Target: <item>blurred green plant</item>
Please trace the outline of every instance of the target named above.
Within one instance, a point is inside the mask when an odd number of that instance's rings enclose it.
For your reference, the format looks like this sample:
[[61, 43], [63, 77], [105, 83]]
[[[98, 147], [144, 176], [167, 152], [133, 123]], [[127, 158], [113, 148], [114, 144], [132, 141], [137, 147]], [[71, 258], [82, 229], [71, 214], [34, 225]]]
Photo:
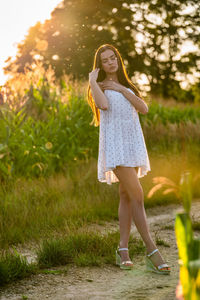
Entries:
[[155, 101], [152, 101], [150, 106], [149, 109], [148, 114], [144, 115], [140, 114], [140, 119], [142, 124], [145, 121], [151, 124], [151, 125], [161, 123], [165, 125], [169, 123], [175, 124], [174, 123], [180, 124], [181, 123], [185, 123], [188, 121], [195, 123], [200, 119], [200, 107], [187, 106], [183, 108], [175, 107], [177, 106], [171, 107], [167, 107]]
[[196, 83], [191, 87], [192, 93], [194, 97], [194, 103], [196, 104], [200, 104], [200, 81], [199, 81]]
[[162, 188], [166, 188], [165, 189], [162, 194], [174, 193], [177, 198], [181, 200], [184, 208], [185, 213], [180, 213], [176, 214], [175, 225], [176, 240], [179, 252], [180, 278], [181, 291], [183, 294], [185, 300], [196, 300], [200, 299], [200, 239], [194, 238], [192, 228], [192, 224], [190, 216], [190, 213], [192, 198], [193, 185], [200, 177], [198, 173], [193, 179], [191, 172], [186, 171], [181, 174], [179, 183], [178, 184], [166, 177], [154, 177], [152, 181], [156, 184], [149, 192], [146, 198], [151, 198], [155, 193]]
[[200, 238], [194, 238], [192, 228], [192, 224], [190, 216], [190, 212], [192, 197], [192, 178], [190, 172], [186, 172], [182, 174], [180, 184], [180, 191], [181, 197], [183, 201], [183, 205], [185, 212], [176, 214], [175, 225], [175, 231], [177, 244], [179, 253], [180, 277], [180, 281], [182, 289], [183, 296], [185, 300], [196, 300], [200, 299]]
[[[165, 195], [169, 193], [174, 193], [176, 197], [180, 200], [183, 200], [183, 204], [186, 211], [189, 211], [190, 207], [187, 205], [190, 205], [192, 197], [192, 187], [196, 182], [196, 181], [200, 179], [200, 174], [195, 175], [194, 178], [193, 178], [191, 173], [186, 171], [181, 175], [181, 177], [178, 184], [177, 183], [168, 178], [163, 176], [155, 177], [152, 180], [155, 185], [155, 186], [151, 188], [147, 195], [147, 198], [151, 198], [157, 191], [163, 188], [164, 188], [164, 190], [161, 194]], [[190, 199], [190, 202], [187, 200]]]

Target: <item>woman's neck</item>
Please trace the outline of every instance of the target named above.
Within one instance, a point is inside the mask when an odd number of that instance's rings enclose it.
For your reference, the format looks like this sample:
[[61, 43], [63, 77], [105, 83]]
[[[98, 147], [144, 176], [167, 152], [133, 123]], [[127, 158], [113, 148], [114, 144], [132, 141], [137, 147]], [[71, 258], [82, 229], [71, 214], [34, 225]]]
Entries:
[[105, 80], [112, 80], [116, 82], [120, 82], [118, 80], [117, 74], [106, 74], [106, 76]]

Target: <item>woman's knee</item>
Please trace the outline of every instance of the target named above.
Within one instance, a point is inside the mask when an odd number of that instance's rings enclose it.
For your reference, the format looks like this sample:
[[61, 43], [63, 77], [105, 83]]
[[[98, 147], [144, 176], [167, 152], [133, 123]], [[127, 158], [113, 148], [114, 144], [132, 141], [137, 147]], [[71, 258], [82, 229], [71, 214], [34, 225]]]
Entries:
[[144, 203], [144, 195], [143, 190], [141, 185], [140, 185], [136, 188], [138, 189], [134, 191], [133, 199], [139, 203], [142, 204]]
[[126, 190], [120, 181], [119, 186], [119, 191], [120, 199], [126, 201], [130, 201], [128, 194]]
[[121, 192], [120, 195], [120, 201], [123, 201], [128, 203], [135, 202], [133, 203], [137, 202], [140, 205], [144, 205], [144, 198], [143, 191], [142, 187], [137, 187], [139, 188], [129, 190], [128, 192]]
[[121, 201], [129, 201], [127, 202], [136, 201], [142, 203], [144, 202], [144, 196], [142, 187], [140, 183], [141, 182], [137, 182], [137, 184], [133, 185], [124, 184], [124, 186], [120, 181], [119, 188], [119, 193]]
[[121, 182], [119, 182], [119, 193], [122, 194], [127, 194], [127, 192], [125, 188]]
[[130, 186], [135, 186], [140, 185], [140, 183], [138, 179], [136, 171], [134, 167], [131, 167], [117, 166], [113, 171], [115, 175], [116, 175], [119, 180], [120, 184], [120, 189], [122, 190], [126, 190], [127, 193], [127, 187]]

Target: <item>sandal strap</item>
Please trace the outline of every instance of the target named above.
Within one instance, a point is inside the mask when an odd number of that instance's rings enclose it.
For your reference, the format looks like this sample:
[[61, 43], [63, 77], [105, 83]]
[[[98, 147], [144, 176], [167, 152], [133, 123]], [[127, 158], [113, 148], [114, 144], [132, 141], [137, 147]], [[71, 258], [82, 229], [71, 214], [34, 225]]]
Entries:
[[165, 263], [163, 264], [162, 264], [157, 267], [159, 270], [165, 267], [169, 267], [168, 268], [170, 267]]
[[133, 262], [129, 260], [125, 261], [124, 261], [120, 264], [125, 264], [129, 263], [133, 264]]
[[119, 251], [128, 250], [128, 248], [118, 248]]
[[154, 253], [158, 251], [158, 249], [154, 249], [151, 253], [147, 254], [148, 257], [152, 256]]

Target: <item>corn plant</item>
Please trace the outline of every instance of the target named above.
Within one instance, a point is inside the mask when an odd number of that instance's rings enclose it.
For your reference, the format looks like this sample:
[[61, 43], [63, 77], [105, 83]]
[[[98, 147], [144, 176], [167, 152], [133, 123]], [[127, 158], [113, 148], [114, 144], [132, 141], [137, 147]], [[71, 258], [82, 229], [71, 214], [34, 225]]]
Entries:
[[196, 123], [200, 118], [200, 107], [196, 107], [196, 109], [195, 110], [192, 106], [182, 108], [174, 107], [166, 107], [154, 101], [152, 101], [149, 111], [147, 115], [140, 115], [140, 119], [142, 123], [142, 125], [144, 121], [155, 125], [161, 123], [165, 125], [169, 123], [175, 123], [179, 124], [182, 123], [186, 123], [189, 121], [193, 122], [191, 123]]
[[180, 281], [182, 288], [183, 296], [185, 300], [196, 300], [200, 299], [200, 238], [194, 238], [192, 228], [192, 224], [190, 216], [190, 212], [192, 197], [192, 182], [191, 173], [187, 172], [182, 174], [180, 184], [180, 192], [183, 202], [185, 212], [176, 214], [175, 225], [175, 230], [176, 238], [179, 254], [180, 276]]
[[88, 160], [91, 156], [95, 156], [97, 152], [98, 129], [93, 127], [89, 126], [89, 119], [91, 119], [91, 113], [86, 102], [82, 96], [77, 94], [72, 90], [67, 102], [62, 102], [60, 98], [60, 94], [56, 92], [44, 78], [41, 78], [37, 85], [31, 85], [26, 91], [27, 102], [17, 112], [8, 107], [2, 107], [0, 114], [0, 179], [5, 181], [10, 178], [15, 178], [19, 176], [33, 177], [34, 176], [48, 176], [55, 172], [62, 171], [66, 172], [70, 163], [74, 163], [79, 160]]
[[[69, 169], [71, 164], [77, 164], [79, 160], [83, 160], [87, 162], [92, 157], [97, 159], [98, 149], [98, 135], [99, 129], [90, 125], [92, 118], [92, 113], [87, 103], [84, 93], [79, 90], [87, 91], [82, 83], [73, 81], [68, 76], [64, 76], [61, 80], [57, 80], [53, 69], [46, 70], [39, 62], [33, 69], [27, 69], [24, 74], [17, 74], [4, 85], [4, 102], [1, 106], [0, 113], [0, 181], [5, 181], [8, 179], [14, 179], [20, 176], [30, 177], [39, 176], [49, 176], [56, 172], [65, 172]], [[157, 151], [171, 149], [182, 142], [182, 129], [184, 133], [184, 143], [188, 141], [190, 146], [194, 145], [195, 149], [199, 149], [199, 137], [200, 107], [188, 107], [180, 108], [166, 107], [156, 102], [152, 102], [150, 106], [149, 113], [145, 116], [140, 114], [140, 119], [147, 131], [148, 136], [147, 141], [149, 148]], [[186, 126], [177, 130], [177, 124], [181, 124], [187, 122]], [[169, 132], [163, 124], [174, 125]], [[160, 134], [155, 133], [152, 129], [154, 125]], [[194, 133], [191, 137], [190, 131]], [[197, 154], [199, 157], [199, 150]]]
[[149, 199], [153, 196], [155, 192], [162, 188], [165, 188], [163, 194], [173, 193], [182, 201], [185, 212], [176, 214], [175, 225], [175, 230], [176, 238], [179, 254], [180, 276], [180, 282], [182, 289], [184, 300], [196, 300], [200, 299], [200, 239], [194, 238], [192, 228], [192, 224], [190, 216], [190, 212], [192, 199], [192, 185], [200, 176], [199, 174], [193, 178], [190, 172], [182, 172], [180, 180], [178, 184], [166, 177], [154, 177], [153, 182], [157, 184], [150, 190], [147, 196]]

